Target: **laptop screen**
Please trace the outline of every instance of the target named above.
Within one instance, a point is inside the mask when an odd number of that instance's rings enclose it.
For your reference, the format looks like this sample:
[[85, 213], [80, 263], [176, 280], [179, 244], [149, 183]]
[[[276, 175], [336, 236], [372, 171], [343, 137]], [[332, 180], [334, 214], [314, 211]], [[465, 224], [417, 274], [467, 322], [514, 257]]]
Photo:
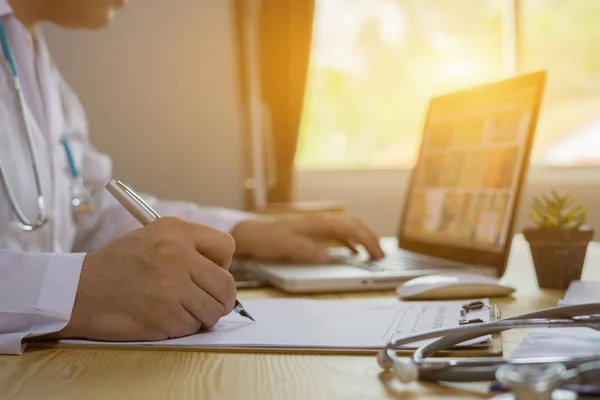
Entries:
[[511, 229], [523, 175], [527, 167], [532, 136], [535, 129], [544, 79], [540, 76], [529, 75], [435, 98], [431, 101], [425, 125], [419, 156], [412, 177], [401, 227], [401, 236], [406, 240], [500, 253], [505, 251], [512, 234]]

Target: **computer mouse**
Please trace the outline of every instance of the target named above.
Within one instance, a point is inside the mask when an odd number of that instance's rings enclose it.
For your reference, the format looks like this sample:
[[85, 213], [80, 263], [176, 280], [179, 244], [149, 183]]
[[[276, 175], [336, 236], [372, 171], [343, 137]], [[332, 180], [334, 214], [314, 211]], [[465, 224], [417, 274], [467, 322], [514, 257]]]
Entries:
[[507, 296], [514, 292], [514, 288], [500, 283], [499, 280], [488, 276], [473, 273], [455, 272], [457, 273], [438, 274], [428, 275], [414, 278], [405, 282], [397, 287], [396, 291], [400, 299], [413, 300], [435, 300]]

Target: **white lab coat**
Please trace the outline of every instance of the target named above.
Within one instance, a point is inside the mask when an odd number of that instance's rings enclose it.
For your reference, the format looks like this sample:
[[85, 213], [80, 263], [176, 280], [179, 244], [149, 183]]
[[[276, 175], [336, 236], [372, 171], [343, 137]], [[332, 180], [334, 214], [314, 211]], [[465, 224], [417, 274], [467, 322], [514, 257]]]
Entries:
[[[39, 165], [50, 223], [35, 232], [25, 232], [15, 227], [16, 216], [12, 212], [4, 187], [0, 188], [0, 354], [18, 354], [22, 352], [24, 338], [58, 331], [68, 324], [73, 306], [83, 259], [86, 252], [100, 248], [129, 231], [140, 226], [112, 197], [103, 187], [111, 178], [111, 162], [107, 156], [96, 151], [89, 141], [85, 115], [81, 105], [52, 62], [40, 32], [35, 34], [39, 44], [37, 53], [30, 33], [14, 18], [6, 0], [0, 0], [0, 18], [5, 26], [16, 61], [27, 104], [26, 114], [31, 124], [36, 157]], [[36, 187], [17, 100], [6, 58], [0, 56], [0, 158], [18, 202], [30, 219], [34, 219], [36, 208]], [[159, 201], [149, 196], [144, 196], [163, 215], [177, 216], [228, 231], [250, 214], [223, 208], [208, 208], [182, 202]], [[74, 220], [70, 204], [70, 180], [65, 153], [59, 139], [66, 133], [71, 141], [73, 153], [86, 187], [92, 195], [95, 208], [93, 213]]]

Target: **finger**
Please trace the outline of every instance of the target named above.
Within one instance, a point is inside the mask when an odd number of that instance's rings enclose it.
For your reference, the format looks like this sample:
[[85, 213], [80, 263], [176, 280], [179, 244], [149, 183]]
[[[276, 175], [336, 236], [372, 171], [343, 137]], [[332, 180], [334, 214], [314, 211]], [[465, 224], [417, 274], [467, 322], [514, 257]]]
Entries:
[[329, 261], [330, 257], [326, 249], [318, 244], [313, 239], [297, 235], [288, 235], [281, 238], [281, 245], [283, 252], [289, 260], [297, 262], [316, 263], [323, 263]]
[[182, 306], [201, 323], [201, 329], [209, 329], [215, 326], [224, 313], [224, 305], [218, 301], [201, 288], [191, 281], [181, 288], [180, 301]]
[[203, 325], [202, 321], [193, 315], [192, 312], [182, 305], [180, 305], [177, 314], [175, 318], [178, 323], [170, 324], [169, 328], [169, 337], [174, 338], [186, 336], [196, 333], [202, 329]]
[[371, 258], [376, 259], [382, 258], [384, 254], [381, 248], [379, 238], [372, 229], [359, 219], [352, 218], [343, 221], [349, 223], [350, 234], [354, 236], [354, 240], [365, 247]]
[[146, 331], [158, 333], [164, 339], [185, 336], [197, 332], [201, 325], [199, 321], [183, 308], [177, 298], [169, 296], [163, 296], [160, 301], [149, 305], [148, 309], [138, 312], [137, 318], [145, 322]]
[[195, 247], [197, 251], [205, 257], [221, 267], [228, 270], [231, 264], [235, 248], [235, 243], [230, 234], [199, 224], [190, 224], [190, 235]]
[[348, 240], [341, 241], [341, 243], [351, 251], [354, 255], [358, 255], [360, 252], [352, 242]]
[[163, 217], [158, 219], [149, 225], [149, 229], [157, 229], [163, 234], [169, 235], [172, 240], [172, 235], [177, 234], [182, 236], [185, 244], [186, 240], [191, 241], [196, 251], [200, 253], [223, 268], [228, 269], [231, 263], [235, 247], [235, 243], [231, 235], [213, 228], [199, 224], [191, 223], [175, 217]]
[[234, 279], [228, 271], [215, 264], [209, 260], [198, 254], [191, 262], [190, 274], [191, 278], [195, 285], [202, 289], [216, 300], [224, 306], [224, 315], [228, 314], [234, 307], [236, 295], [236, 288]]
[[342, 242], [347, 241], [351, 241], [364, 246], [371, 257], [376, 258], [380, 258], [384, 255], [379, 243], [379, 239], [375, 236], [371, 235], [352, 219], [342, 218], [336, 218], [320, 216], [305, 219], [303, 229], [304, 233], [313, 236], [317, 235], [327, 238], [332, 238]]
[[363, 232], [368, 236], [371, 243], [375, 244], [378, 251], [377, 255], [372, 254], [370, 255], [376, 258], [381, 258], [386, 255], [381, 247], [381, 243], [378, 235], [370, 226], [360, 219], [357, 218], [353, 220]]

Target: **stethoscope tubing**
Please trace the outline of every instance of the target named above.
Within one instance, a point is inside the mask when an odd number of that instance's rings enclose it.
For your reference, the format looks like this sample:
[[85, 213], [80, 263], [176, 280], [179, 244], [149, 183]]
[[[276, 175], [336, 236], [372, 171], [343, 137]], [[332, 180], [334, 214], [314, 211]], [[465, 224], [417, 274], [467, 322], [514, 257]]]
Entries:
[[[0, 158], [0, 177], [12, 210], [17, 217], [19, 228], [25, 231], [33, 231], [43, 226], [48, 220], [42, 182], [35, 147], [33, 143], [31, 121], [27, 118], [26, 105], [14, 57], [9, 43], [4, 25], [0, 20], [0, 44], [13, 78], [13, 82], [20, 108], [22, 122], [31, 159], [37, 194], [37, 204], [36, 221], [31, 221], [19, 205], [5, 172], [5, 168]], [[66, 135], [61, 140], [65, 153], [71, 176], [73, 180], [72, 187], [72, 204], [75, 215], [93, 210], [86, 189], [85, 189], [70, 146], [70, 141]]]
[[17, 216], [21, 224], [21, 228], [26, 231], [32, 231], [41, 227], [47, 222], [43, 189], [32, 136], [30, 122], [26, 116], [26, 109], [25, 102], [15, 62], [8, 40], [4, 25], [0, 20], [0, 42], [5, 58], [9, 65], [13, 79], [14, 87], [17, 95], [23, 127], [25, 131], [28, 150], [30, 154], [32, 167], [34, 175], [37, 194], [37, 209], [35, 222], [30, 220], [19, 205], [6, 175], [4, 166], [0, 159], [0, 177], [4, 183], [5, 191], [13, 211]]

